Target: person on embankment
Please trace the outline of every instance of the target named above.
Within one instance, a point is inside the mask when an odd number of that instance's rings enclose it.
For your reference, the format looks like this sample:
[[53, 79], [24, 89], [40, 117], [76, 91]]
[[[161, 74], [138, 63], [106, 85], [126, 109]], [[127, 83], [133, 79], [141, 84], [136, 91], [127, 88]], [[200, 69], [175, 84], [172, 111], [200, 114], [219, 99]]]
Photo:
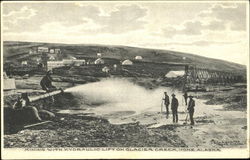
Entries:
[[21, 96], [20, 95], [15, 103], [14, 102], [13, 109], [13, 115], [12, 120], [13, 118], [13, 123], [33, 123], [42, 121], [38, 113], [38, 111], [36, 107], [30, 105], [30, 101], [28, 97], [27, 93], [22, 93]]
[[178, 100], [175, 96], [174, 92], [172, 95], [171, 108], [173, 116], [173, 123], [178, 123], [178, 104], [179, 106]]
[[191, 123], [191, 125], [194, 125], [194, 122], [193, 117], [194, 113], [195, 101], [193, 100], [193, 96], [189, 96], [190, 100], [189, 101], [187, 110], [189, 111], [189, 115]]
[[41, 78], [40, 84], [43, 90], [47, 91], [45, 92], [50, 92], [56, 90], [56, 87], [52, 85], [53, 78], [52, 80], [51, 76], [52, 72], [50, 69], [42, 79]]
[[[57, 90], [58, 89], [54, 86], [52, 84], [53, 79], [51, 77], [52, 71], [50, 70], [48, 71], [47, 72], [45, 76], [44, 76], [40, 82], [40, 84], [43, 90], [45, 90], [47, 93], [50, 92]], [[55, 100], [53, 96], [51, 96], [51, 97], [52, 102], [56, 101]]]
[[163, 97], [165, 108], [166, 106], [166, 117], [168, 120], [169, 114], [169, 106], [170, 102], [169, 97], [167, 94], [167, 92], [164, 92], [164, 99]]
[[30, 101], [27, 93], [22, 93], [20, 98], [19, 96], [17, 100], [14, 104], [13, 107], [13, 117], [14, 123], [21, 123], [19, 124], [32, 123], [40, 122], [43, 120], [48, 120], [54, 118], [55, 116], [53, 113], [46, 110], [40, 109], [38, 111], [37, 107], [30, 105]]

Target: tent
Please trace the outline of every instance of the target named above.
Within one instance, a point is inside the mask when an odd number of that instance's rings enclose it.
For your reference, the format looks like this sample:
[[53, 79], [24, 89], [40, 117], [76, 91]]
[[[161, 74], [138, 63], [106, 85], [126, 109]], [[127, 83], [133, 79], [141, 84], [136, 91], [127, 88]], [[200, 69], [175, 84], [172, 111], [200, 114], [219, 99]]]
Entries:
[[99, 58], [95, 60], [94, 63], [95, 64], [104, 64], [104, 60], [100, 58]]
[[50, 60], [55, 60], [55, 57], [54, 56], [50, 56], [49, 59]]
[[185, 75], [185, 71], [172, 71], [168, 72], [165, 76], [165, 77], [170, 78], [175, 78], [180, 76], [180, 77]]
[[135, 59], [137, 60], [141, 60], [142, 58], [142, 56], [136, 56]]
[[127, 59], [128, 60], [124, 60], [122, 63], [122, 65], [133, 65], [133, 62]]
[[103, 69], [102, 67], [102, 72], [108, 73], [110, 70], [106, 65]]
[[54, 52], [55, 54], [55, 50], [54, 49], [50, 49], [49, 52], [53, 54]]
[[3, 82], [3, 90], [12, 90], [16, 89], [15, 79], [13, 78], [8, 78], [7, 74], [5, 73], [7, 72], [3, 72], [3, 79], [4, 77]]
[[97, 53], [97, 57], [101, 57], [103, 55], [101, 53]]
[[23, 65], [27, 65], [29, 63], [26, 61], [22, 61], [21, 64]]

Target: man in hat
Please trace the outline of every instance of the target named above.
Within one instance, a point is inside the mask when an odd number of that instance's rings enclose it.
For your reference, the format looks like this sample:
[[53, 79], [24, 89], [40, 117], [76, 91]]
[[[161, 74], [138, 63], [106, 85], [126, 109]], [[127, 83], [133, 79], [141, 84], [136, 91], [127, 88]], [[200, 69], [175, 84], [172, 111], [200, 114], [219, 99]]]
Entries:
[[172, 95], [172, 99], [171, 106], [173, 117], [173, 123], [177, 123], [178, 121], [178, 106], [179, 104], [177, 98], [176, 99], [174, 92]]
[[164, 92], [164, 100], [163, 98], [166, 109], [166, 118], [168, 118], [169, 114], [169, 103], [170, 105], [169, 96], [168, 97], [167, 92]]
[[[40, 82], [40, 84], [43, 90], [45, 90], [47, 92], [51, 92], [56, 90], [56, 87], [52, 85], [52, 81], [53, 81], [51, 77], [52, 72], [50, 69], [42, 79]], [[55, 101], [53, 96], [51, 96], [51, 98], [53, 102]]]
[[187, 102], [188, 96], [187, 91], [185, 91], [183, 96], [185, 101], [185, 105], [187, 106]]
[[43, 90], [47, 91], [45, 92], [50, 92], [55, 90], [56, 88], [56, 87], [52, 85], [52, 80], [51, 76], [52, 72], [50, 69], [42, 79], [40, 82], [40, 84]]
[[189, 96], [190, 100], [189, 101], [187, 110], [189, 111], [190, 121], [191, 121], [191, 125], [194, 125], [193, 115], [194, 113], [195, 101], [193, 100], [193, 96]]

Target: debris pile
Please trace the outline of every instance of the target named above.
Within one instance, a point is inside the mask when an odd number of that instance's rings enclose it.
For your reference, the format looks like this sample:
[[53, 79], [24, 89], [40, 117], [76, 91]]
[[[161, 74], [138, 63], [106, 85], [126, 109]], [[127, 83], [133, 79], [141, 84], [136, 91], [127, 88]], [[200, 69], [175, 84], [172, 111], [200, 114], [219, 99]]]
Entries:
[[32, 128], [23, 130], [15, 134], [7, 135], [4, 138], [4, 146], [8, 148], [11, 147], [15, 148], [24, 147], [92, 147], [145, 147], [143, 146], [152, 147], [175, 147], [186, 146], [183, 142], [179, 137], [175, 135], [173, 130], [153, 129], [148, 129], [144, 126], [138, 123], [134, 123], [119, 125], [112, 125], [105, 119], [86, 116], [78, 116], [74, 115], [58, 114], [56, 119], [54, 122], [44, 125], [36, 126]]

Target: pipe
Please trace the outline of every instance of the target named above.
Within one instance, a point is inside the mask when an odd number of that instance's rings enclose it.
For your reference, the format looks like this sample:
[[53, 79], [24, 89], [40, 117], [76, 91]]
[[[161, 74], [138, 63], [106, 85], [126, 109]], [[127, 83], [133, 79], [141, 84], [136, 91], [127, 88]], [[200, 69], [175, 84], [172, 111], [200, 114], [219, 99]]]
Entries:
[[51, 92], [41, 95], [29, 97], [30, 102], [32, 102], [42, 99], [53, 96], [59, 94], [63, 93], [63, 91], [64, 90], [61, 89]]
[[25, 129], [29, 128], [40, 125], [52, 122], [53, 121], [46, 121], [42, 122], [29, 125], [24, 126], [23, 128]]

